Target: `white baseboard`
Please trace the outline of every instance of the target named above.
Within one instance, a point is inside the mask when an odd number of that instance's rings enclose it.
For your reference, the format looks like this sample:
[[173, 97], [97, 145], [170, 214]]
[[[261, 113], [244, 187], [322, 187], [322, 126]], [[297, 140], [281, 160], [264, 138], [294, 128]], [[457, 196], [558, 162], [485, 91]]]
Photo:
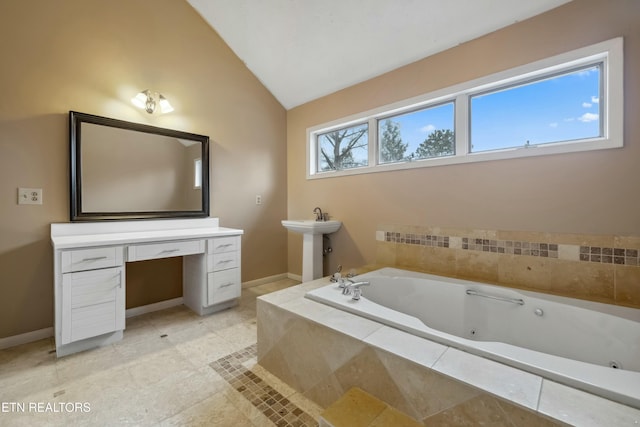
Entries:
[[285, 279], [290, 278], [288, 273], [279, 274], [249, 281], [242, 283], [242, 289], [258, 286], [276, 281]]
[[132, 317], [140, 315], [165, 309], [183, 304], [183, 297], [180, 297], [172, 299], [133, 308], [127, 309], [125, 314], [126, 318]]
[[[0, 349], [4, 349], [54, 336], [54, 328], [50, 327], [18, 335], [0, 338]], [[183, 304], [183, 297], [173, 299], [138, 307], [127, 309], [125, 316], [127, 318], [165, 309]], [[248, 288], [288, 278], [302, 282], [302, 276], [290, 273], [283, 273], [276, 275], [270, 276], [242, 283], [242, 288]]]
[[32, 342], [51, 337], [54, 335], [54, 329], [55, 328], [51, 327], [46, 328], [4, 338], [0, 338], [0, 349], [3, 349], [20, 345]]
[[287, 273], [287, 278], [294, 280], [296, 280], [300, 282], [302, 282], [302, 277], [301, 275], [297, 275], [292, 273]]

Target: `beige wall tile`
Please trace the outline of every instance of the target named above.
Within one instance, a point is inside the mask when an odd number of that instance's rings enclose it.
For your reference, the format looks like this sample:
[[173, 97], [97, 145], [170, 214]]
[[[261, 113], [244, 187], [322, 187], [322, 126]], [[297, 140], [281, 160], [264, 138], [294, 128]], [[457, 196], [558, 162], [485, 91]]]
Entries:
[[498, 261], [500, 256], [496, 253], [483, 252], [464, 250], [456, 250], [456, 262], [455, 275], [461, 278], [494, 283], [498, 282]]
[[423, 258], [423, 254], [425, 247], [420, 245], [406, 244], [398, 244], [396, 250], [396, 265], [399, 267], [420, 267]]
[[615, 236], [614, 241], [614, 247], [618, 248], [635, 249], [640, 250], [640, 236]]
[[606, 264], [587, 262], [576, 262], [550, 259], [547, 263], [547, 267], [549, 271], [550, 283], [549, 291], [556, 294], [570, 297], [610, 303], [614, 303], [614, 266], [611, 264]]
[[548, 267], [548, 258], [543, 258], [530, 256], [510, 255], [501, 255], [498, 262], [499, 276], [498, 281], [500, 285], [529, 289], [546, 292], [551, 291], [551, 273]]
[[422, 270], [432, 273], [448, 276], [453, 276], [456, 272], [456, 257], [457, 251], [452, 249], [435, 247], [425, 247], [422, 256], [420, 263]]
[[617, 304], [640, 308], [640, 268], [633, 266], [615, 266], [615, 300]]
[[376, 251], [376, 263], [384, 265], [396, 265], [396, 244], [389, 242], [377, 242]]

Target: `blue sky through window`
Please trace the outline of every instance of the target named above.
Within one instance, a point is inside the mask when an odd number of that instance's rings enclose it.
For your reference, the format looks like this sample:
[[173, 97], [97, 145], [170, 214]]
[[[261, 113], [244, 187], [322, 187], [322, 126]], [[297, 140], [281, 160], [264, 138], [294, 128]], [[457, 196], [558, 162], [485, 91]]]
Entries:
[[471, 100], [471, 152], [523, 146], [529, 141], [531, 145], [590, 138], [601, 136], [600, 115], [600, 66], [593, 66], [588, 68], [519, 86], [511, 87], [499, 91], [473, 96]]

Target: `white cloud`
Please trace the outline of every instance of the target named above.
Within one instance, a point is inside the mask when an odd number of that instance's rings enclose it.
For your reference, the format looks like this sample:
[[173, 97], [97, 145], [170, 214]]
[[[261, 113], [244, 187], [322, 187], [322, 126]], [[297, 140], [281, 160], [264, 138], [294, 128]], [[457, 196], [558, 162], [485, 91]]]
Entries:
[[593, 96], [591, 98], [591, 102], [593, 103], [597, 103], [595, 104], [599, 103], [599, 97]]
[[582, 105], [583, 108], [588, 108], [592, 106], [594, 104], [587, 102], [583, 102]]
[[433, 131], [437, 128], [434, 125], [430, 124], [426, 126], [425, 126], [420, 129], [420, 131], [424, 133], [428, 133]]
[[557, 128], [558, 127], [558, 123], [556, 122], [552, 122], [554, 123], [550, 123], [549, 126], [549, 127], [553, 128]]
[[584, 114], [577, 119], [580, 121], [586, 123], [598, 120], [599, 119], [599, 115], [598, 114], [590, 113], [586, 113]]

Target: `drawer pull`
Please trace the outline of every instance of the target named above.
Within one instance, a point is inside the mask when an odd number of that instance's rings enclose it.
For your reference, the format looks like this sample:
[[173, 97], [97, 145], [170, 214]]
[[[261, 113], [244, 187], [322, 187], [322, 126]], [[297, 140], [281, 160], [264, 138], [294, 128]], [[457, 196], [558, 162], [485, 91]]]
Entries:
[[233, 246], [233, 244], [232, 243], [229, 243], [225, 244], [221, 244], [216, 247], [216, 249], [220, 249], [230, 247], [228, 246]]
[[101, 260], [109, 258], [106, 256], [101, 256], [99, 257], [95, 257], [85, 258], [81, 261], [84, 262], [88, 262]]
[[217, 265], [220, 264], [224, 264], [229, 263], [234, 261], [235, 260], [227, 259], [225, 260], [221, 260], [216, 263]]
[[161, 251], [161, 253], [170, 253], [177, 252], [181, 249], [175, 248], [173, 249], [166, 249]]
[[220, 285], [219, 288], [224, 288], [232, 286], [236, 283], [233, 282], [230, 282], [223, 285]]

